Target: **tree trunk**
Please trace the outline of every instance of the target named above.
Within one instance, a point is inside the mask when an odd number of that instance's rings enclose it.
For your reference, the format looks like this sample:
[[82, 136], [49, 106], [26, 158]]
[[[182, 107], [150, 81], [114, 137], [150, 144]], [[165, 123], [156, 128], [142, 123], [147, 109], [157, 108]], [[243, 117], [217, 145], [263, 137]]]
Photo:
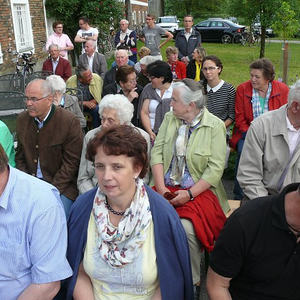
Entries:
[[284, 44], [283, 55], [283, 82], [287, 84], [288, 82], [288, 44], [285, 40]]
[[263, 58], [265, 55], [265, 42], [266, 34], [266, 30], [265, 26], [262, 26], [261, 29], [261, 41], [260, 54], [260, 58]]

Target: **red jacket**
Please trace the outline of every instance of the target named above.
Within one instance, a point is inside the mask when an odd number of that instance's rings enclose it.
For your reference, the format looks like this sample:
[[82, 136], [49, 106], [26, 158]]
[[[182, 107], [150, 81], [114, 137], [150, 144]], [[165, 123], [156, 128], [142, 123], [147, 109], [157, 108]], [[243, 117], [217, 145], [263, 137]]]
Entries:
[[[55, 75], [57, 75], [61, 76], [64, 80], [65, 82], [72, 75], [72, 71], [71, 66], [68, 60], [64, 59], [61, 57], [59, 57], [59, 61], [55, 71]], [[53, 72], [52, 62], [50, 58], [43, 63], [42, 71], [49, 71]]]
[[170, 65], [172, 72], [173, 70], [174, 66], [175, 68], [175, 72], [177, 77], [177, 79], [182, 79], [186, 78], [186, 65], [182, 62], [177, 60], [176, 63], [176, 67], [175, 64], [175, 63], [171, 65]]
[[[242, 138], [242, 133], [247, 132], [250, 125], [253, 120], [253, 112], [251, 100], [252, 98], [252, 85], [250, 80], [239, 85], [236, 92], [235, 107], [235, 124], [230, 142], [231, 147], [236, 148], [237, 143]], [[270, 96], [268, 103], [269, 111], [274, 110], [279, 108], [283, 105], [287, 103], [289, 88], [285, 84], [275, 80], [272, 83], [272, 88]]]

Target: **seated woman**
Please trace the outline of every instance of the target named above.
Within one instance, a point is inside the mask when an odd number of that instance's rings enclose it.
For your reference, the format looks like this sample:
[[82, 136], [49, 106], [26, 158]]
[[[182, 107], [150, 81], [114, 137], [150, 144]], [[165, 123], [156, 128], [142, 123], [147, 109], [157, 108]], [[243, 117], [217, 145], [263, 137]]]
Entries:
[[60, 106], [73, 113], [77, 116], [80, 122], [81, 127], [84, 128], [86, 127], [86, 120], [80, 108], [77, 97], [66, 94], [66, 84], [64, 80], [59, 76], [57, 75], [51, 75], [46, 78], [46, 80], [50, 83], [54, 96], [53, 102], [56, 106]]
[[[236, 175], [238, 166], [247, 131], [252, 121], [259, 116], [268, 111], [277, 109], [287, 103], [289, 88], [283, 83], [275, 80], [275, 70], [271, 61], [265, 58], [263, 58], [255, 61], [250, 64], [250, 80], [247, 81], [239, 85], [236, 92], [235, 109], [235, 125], [233, 131], [231, 142], [231, 146], [237, 150], [237, 156], [235, 170], [235, 177]], [[234, 193], [234, 198], [240, 200], [243, 198], [243, 193], [237, 180], [235, 178]]]
[[190, 79], [185, 79], [180, 82], [175, 82], [171, 104], [173, 111], [167, 113], [161, 126], [152, 149], [151, 156], [152, 173], [156, 190], [167, 198], [173, 206], [175, 206], [187, 234], [190, 249], [193, 280], [195, 288], [195, 300], [199, 293], [200, 273], [201, 248], [205, 247], [208, 251], [212, 251], [214, 243], [226, 219], [224, 214], [229, 210], [229, 206], [221, 179], [224, 169], [226, 149], [226, 132], [224, 122], [207, 111], [204, 105], [206, 100], [201, 89], [201, 84]]
[[187, 240], [178, 216], [171, 206], [159, 195], [145, 185], [142, 179], [148, 169], [147, 143], [138, 130], [131, 126], [124, 125], [103, 129], [88, 143], [87, 156], [94, 163], [99, 188], [95, 188], [75, 200], [68, 223], [69, 233], [69, 240], [67, 256], [74, 273], [68, 281], [67, 294], [66, 299], [86, 300], [93, 299], [124, 299], [155, 300], [168, 299], [177, 300], [192, 300], [192, 283]]
[[[141, 60], [142, 58], [150, 55], [151, 51], [150, 49], [144, 46], [143, 45], [137, 53], [139, 57], [139, 60]], [[140, 73], [141, 71], [141, 62], [139, 61], [137, 63], [136, 61], [134, 68], [137, 73]]]
[[166, 48], [166, 52], [167, 62], [171, 68], [171, 69], [173, 76], [173, 80], [176, 79], [182, 79], [186, 78], [186, 64], [178, 60], [178, 50], [177, 48], [173, 46], [170, 46]]
[[[134, 107], [124, 95], [107, 95], [103, 97], [99, 105], [99, 113], [101, 120], [101, 126], [90, 131], [86, 134], [84, 138], [79, 169], [77, 182], [77, 186], [80, 194], [82, 194], [92, 189], [97, 186], [97, 178], [95, 173], [95, 169], [92, 163], [86, 159], [87, 144], [94, 136], [104, 128], [106, 128], [117, 125], [121, 125], [125, 124], [133, 126], [131, 123], [132, 116], [133, 118]], [[150, 137], [143, 129], [137, 128], [145, 139], [147, 143], [148, 147], [148, 154], [150, 154]], [[145, 179], [148, 184], [148, 173]]]
[[201, 69], [202, 69], [202, 62], [205, 56], [206, 56], [206, 52], [204, 48], [200, 47], [196, 47], [198, 48], [195, 48], [192, 54], [193, 59], [191, 60], [187, 66], [187, 78], [190, 78], [196, 80], [194, 81], [199, 81], [205, 78], [204, 77], [204, 76]]
[[171, 84], [173, 79], [173, 75], [169, 66], [166, 62], [160, 61], [155, 61], [147, 66], [147, 72], [149, 77], [152, 82], [145, 86], [142, 93], [140, 97], [139, 105], [140, 117], [143, 127], [147, 132], [150, 136], [151, 141], [154, 142], [156, 135], [161, 124], [163, 120], [165, 113], [170, 110], [170, 103], [173, 89]]

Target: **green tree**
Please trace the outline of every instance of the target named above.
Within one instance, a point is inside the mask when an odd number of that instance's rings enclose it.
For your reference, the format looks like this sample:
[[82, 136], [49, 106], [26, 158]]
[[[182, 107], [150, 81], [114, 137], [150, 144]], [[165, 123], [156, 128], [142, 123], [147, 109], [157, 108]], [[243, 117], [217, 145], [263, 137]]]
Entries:
[[[91, 25], [97, 27], [99, 31], [99, 38], [101, 38], [101, 33], [104, 32], [108, 33], [111, 26], [116, 27], [119, 21], [123, 16], [124, 8], [124, 4], [117, 0], [91, 0], [87, 1], [75, 0], [46, 0], [46, 4], [45, 4], [48, 15], [58, 20], [62, 20], [64, 24], [64, 32], [68, 34], [73, 41], [78, 30], [78, 20], [80, 16], [88, 16]], [[79, 53], [80, 51], [80, 45], [75, 45], [76, 52]]]
[[284, 39], [284, 41], [291, 37], [297, 32], [299, 27], [299, 23], [297, 19], [296, 18], [296, 14], [294, 10], [292, 10], [290, 4], [286, 2], [282, 2], [281, 6], [280, 7], [276, 12], [275, 17], [275, 21], [274, 21], [272, 26], [275, 31], [278, 35]]

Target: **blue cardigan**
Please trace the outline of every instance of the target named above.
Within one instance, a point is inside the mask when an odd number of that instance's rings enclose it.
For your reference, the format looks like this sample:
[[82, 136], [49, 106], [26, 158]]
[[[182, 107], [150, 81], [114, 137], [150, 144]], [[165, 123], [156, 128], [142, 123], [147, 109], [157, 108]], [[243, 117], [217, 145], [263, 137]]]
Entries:
[[[193, 290], [189, 251], [187, 239], [179, 217], [173, 207], [162, 197], [157, 193], [153, 191], [150, 187], [146, 186], [146, 190], [148, 194], [154, 227], [155, 243], [159, 279], [162, 298], [164, 300], [193, 300]], [[83, 258], [87, 237], [87, 229], [95, 195], [97, 188], [95, 188], [90, 191], [78, 197], [74, 203], [71, 210], [68, 222], [68, 243], [67, 258], [73, 270], [73, 276], [67, 280], [67, 291], [66, 300], [71, 300], [77, 278], [79, 266]]]

